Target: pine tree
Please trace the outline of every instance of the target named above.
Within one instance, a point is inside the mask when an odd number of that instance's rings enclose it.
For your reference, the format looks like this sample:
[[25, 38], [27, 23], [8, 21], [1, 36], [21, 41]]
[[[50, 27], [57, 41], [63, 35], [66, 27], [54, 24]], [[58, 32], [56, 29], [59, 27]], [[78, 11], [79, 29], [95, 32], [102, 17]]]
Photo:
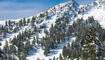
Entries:
[[27, 23], [30, 23], [30, 19], [29, 20], [28, 18]]
[[92, 60], [96, 59], [96, 49], [95, 45], [97, 40], [96, 37], [94, 27], [91, 27], [88, 32], [86, 37], [86, 41], [85, 50], [84, 48], [85, 54], [84, 52], [85, 56], [86, 60], [88, 58], [86, 57], [91, 57]]
[[11, 25], [11, 21], [9, 19], [8, 24], [9, 28]]
[[55, 56], [54, 55], [53, 60], [56, 60]]
[[8, 26], [8, 22], [6, 20], [5, 25], [6, 26]]
[[60, 53], [59, 60], [63, 60], [63, 58], [61, 54]]
[[3, 49], [6, 54], [8, 60], [10, 60], [10, 49], [8, 43], [8, 41], [6, 41], [5, 44], [6, 44]]
[[66, 47], [65, 45], [63, 48], [62, 54], [63, 53], [64, 58], [68, 57], [67, 56], [67, 52]]
[[32, 43], [35, 48], [36, 40], [34, 36]]
[[19, 59], [20, 60], [26, 60], [25, 54], [22, 52], [20, 52]]
[[50, 51], [50, 46], [45, 45], [44, 54], [46, 57]]
[[22, 18], [19, 22], [19, 27], [21, 27], [23, 25]]
[[25, 27], [26, 24], [26, 20], [27, 19], [23, 18], [23, 23]]

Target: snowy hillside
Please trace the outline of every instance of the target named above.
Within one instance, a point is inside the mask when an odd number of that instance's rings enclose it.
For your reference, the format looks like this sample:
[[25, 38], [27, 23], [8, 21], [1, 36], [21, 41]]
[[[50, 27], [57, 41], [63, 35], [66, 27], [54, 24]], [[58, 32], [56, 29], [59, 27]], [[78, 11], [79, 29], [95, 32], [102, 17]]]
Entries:
[[97, 20], [104, 29], [105, 27], [105, 22], [104, 24], [105, 20], [105, 17], [104, 19], [105, 13], [105, 0], [97, 0], [93, 2], [92, 2], [87, 5], [80, 7], [84, 9], [84, 13], [79, 15], [78, 14], [78, 18], [80, 18], [89, 19], [87, 18], [93, 16], [95, 20]]
[[[4, 20], [0, 21], [0, 37], [1, 47], [0, 47], [3, 51], [5, 53], [1, 59], [20, 60], [50, 60], [48, 59], [62, 60], [79, 59], [84, 60], [88, 59], [92, 60], [97, 59], [104, 59], [105, 57], [103, 57], [105, 53], [103, 53], [105, 50], [105, 37], [104, 39], [105, 33], [105, 16], [104, 18], [105, 12], [105, 1], [103, 0], [97, 0], [86, 5], [79, 5], [77, 1], [71, 0], [72, 1], [65, 2], [50, 8], [47, 10], [42, 12], [35, 16], [30, 16], [32, 17], [18, 19], [14, 20], [15, 19], [9, 20]], [[97, 55], [100, 53], [101, 55]], [[101, 50], [101, 53], [100, 52]]]

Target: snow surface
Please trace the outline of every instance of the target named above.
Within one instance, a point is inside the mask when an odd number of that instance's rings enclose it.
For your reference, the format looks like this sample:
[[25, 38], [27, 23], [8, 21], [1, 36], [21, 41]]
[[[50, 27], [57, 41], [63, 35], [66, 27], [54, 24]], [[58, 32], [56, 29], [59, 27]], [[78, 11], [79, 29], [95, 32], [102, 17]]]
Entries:
[[84, 20], [89, 19], [87, 18], [93, 16], [95, 20], [97, 20], [104, 29], [105, 29], [105, 5], [99, 5], [101, 6], [98, 5], [94, 7], [89, 10], [90, 11], [84, 12], [86, 13], [82, 15], [78, 15], [78, 18], [82, 18], [83, 16], [83, 19], [86, 19]]
[[2, 45], [3, 46], [0, 46], [1, 49], [2, 47], [2, 50], [5, 45], [6, 41], [10, 42], [8, 41], [11, 39], [12, 39], [16, 36], [21, 32], [25, 30], [25, 29], [29, 27], [27, 26], [25, 26], [25, 27], [18, 31], [19, 32], [8, 34], [6, 39], [5, 37], [2, 41], [0, 41]]
[[54, 48], [48, 55], [50, 56], [46, 56], [43, 54], [44, 52], [39, 44], [39, 46], [38, 46], [34, 49], [29, 52], [29, 56], [26, 58], [29, 60], [37, 60], [37, 58], [41, 59], [42, 60], [44, 59], [45, 60], [53, 59], [54, 55], [56, 59], [57, 58], [58, 58], [61, 53], [62, 55], [62, 52], [63, 46], [68, 44], [69, 42], [71, 44], [73, 40], [74, 42], [75, 38], [76, 37], [70, 37], [70, 39], [62, 43], [58, 44], [58, 46], [55, 50]]
[[[41, 59], [48, 60], [51, 58], [52, 59], [55, 55], [56, 58], [59, 57], [60, 53], [62, 54], [62, 50], [63, 46], [67, 44], [68, 43], [70, 43], [71, 44], [74, 39], [75, 41], [75, 37], [71, 37], [71, 38], [63, 43], [58, 44], [58, 47], [56, 49], [52, 49], [50, 53], [48, 55], [50, 56], [46, 56], [42, 53], [44, 52], [41, 47], [40, 45], [39, 45], [29, 52], [29, 55], [27, 57], [28, 60], [37, 60], [38, 57], [40, 59], [43, 60]], [[55, 6], [56, 10], [56, 12], [55, 11], [52, 13], [55, 13], [53, 16], [49, 16], [51, 17], [51, 19], [45, 20], [40, 24], [37, 24], [37, 26], [39, 26], [45, 23], [48, 27], [47, 29], [49, 32], [49, 29], [53, 23], [53, 27], [55, 24], [55, 22], [58, 17], [56, 16], [62, 17], [63, 15], [61, 14], [65, 14], [63, 13], [68, 12], [68, 7], [66, 5], [70, 6], [67, 4], [70, 4], [70, 2], [65, 2], [67, 3], [63, 3]], [[45, 36], [45, 34], [43, 32], [39, 34], [39, 38], [41, 38]], [[50, 14], [51, 13], [53, 12], [51, 12], [53, 8], [51, 8], [48, 10]], [[71, 10], [72, 14], [76, 14], [73, 10], [72, 12]], [[62, 11], [63, 10], [62, 12], [60, 8], [60, 7], [63, 7]], [[73, 7], [72, 9], [74, 9]], [[42, 11], [41, 13], [43, 13]], [[60, 14], [59, 15], [59, 13], [60, 13]]]
[[0, 25], [5, 25], [5, 21], [3, 20], [1, 20], [0, 23]]
[[[35, 23], [37, 27], [42, 26], [40, 25], [46, 24], [48, 28], [47, 29], [48, 31], [52, 24], [55, 25], [55, 23], [56, 19], [62, 17], [65, 12], [68, 12], [68, 7], [71, 3], [69, 0], [69, 2], [63, 3], [55, 6], [55, 9], [54, 8], [54, 7], [53, 7], [48, 10], [47, 10], [51, 18], [47, 20], [45, 18], [44, 21], [41, 23], [37, 24]], [[58, 57], [61, 52], [62, 52], [62, 48], [63, 46], [71, 41], [71, 39], [67, 41], [58, 45], [58, 48], [54, 49], [53, 49], [51, 53], [49, 53], [49, 56], [46, 56], [42, 53], [44, 52], [39, 44], [38, 46], [37, 44], [37, 47], [30, 51], [28, 56], [27, 57], [28, 60], [37, 60], [37, 57], [41, 58], [40, 57], [43, 59], [46, 59], [53, 58], [53, 56]], [[1, 41], [0, 42], [2, 43], [2, 47], [1, 45], [0, 48], [2, 48], [2, 50], [5, 45], [6, 41], [10, 42], [8, 41], [11, 39], [12, 39], [20, 33], [26, 30], [27, 28], [27, 30], [31, 29], [30, 24], [29, 25], [21, 27], [21, 28], [18, 32], [14, 33], [9, 33], [11, 34], [7, 33], [7, 37], [5, 38]], [[1, 25], [5, 25], [5, 21], [12, 20], [10, 21], [15, 21], [17, 23], [23, 18], [19, 19], [15, 19], [1, 20], [0, 23]], [[40, 33], [38, 34], [39, 38], [43, 38], [45, 36], [44, 31], [43, 29], [42, 33]], [[41, 14], [46, 12], [42, 12], [38, 14], [36, 17], [40, 17], [38, 16]], [[73, 12], [74, 8], [72, 8], [73, 10], [71, 12], [72, 15], [74, 13], [75, 15], [74, 10]], [[33, 18], [31, 17], [33, 16], [26, 18], [26, 20], [29, 19]], [[33, 39], [30, 39], [31, 42]], [[39, 20], [39, 18], [36, 19]], [[34, 36], [30, 37], [33, 38], [33, 37]]]
[[[51, 58], [52, 59], [55, 55], [55, 57], [59, 57], [60, 53], [62, 53], [62, 50], [63, 46], [67, 44], [67, 43], [71, 43], [69, 44], [73, 43], [71, 42], [75, 40], [75, 37], [71, 37], [70, 39], [62, 43], [58, 44], [58, 47], [55, 49], [51, 50], [51, 51], [48, 55], [50, 56], [46, 56], [42, 53], [44, 52], [41, 47], [40, 45], [36, 45], [38, 46], [36, 47], [30, 51], [28, 56], [27, 57], [28, 60], [37, 60], [37, 58], [48, 60]], [[54, 7], [53, 7], [46, 11], [48, 11], [49, 12], [51, 19], [46, 20], [45, 18], [44, 21], [42, 23], [38, 24], [36, 24], [38, 27], [44, 24], [45, 24], [49, 27], [47, 29], [48, 31], [52, 24], [55, 25], [55, 22], [58, 17], [56, 16], [62, 17], [62, 15], [66, 12], [68, 12], [68, 8], [69, 5], [67, 4], [70, 4], [70, 0], [69, 2], [63, 3], [55, 6], [56, 9], [54, 11]], [[99, 4], [96, 6], [92, 7], [87, 11], [83, 14], [79, 14], [77, 18], [75, 19], [80, 18], [84, 17], [82, 18], [84, 19], [88, 19], [88, 17], [93, 16], [95, 20], [97, 20], [104, 29], [105, 29], [105, 16], [104, 18], [105, 14], [105, 5], [100, 6], [100, 4]], [[28, 25], [26, 26], [25, 26], [17, 32], [16, 33], [12, 33], [7, 35], [8, 37], [3, 39], [3, 41], [1, 41], [0, 42], [2, 42], [2, 45], [1, 47], [2, 49], [5, 44], [6, 40], [8, 41], [19, 34], [19, 32], [25, 31], [25, 29], [31, 29], [29, 25]], [[43, 30], [42, 33], [39, 33], [39, 38], [43, 38], [45, 35]], [[6, 20], [1, 20], [0, 23], [2, 25], [4, 25]], [[78, 14], [76, 12], [74, 13], [74, 11], [69, 11], [69, 13], [76, 15], [74, 14]], [[16, 20], [11, 19], [14, 21], [19, 22], [20, 19], [14, 19]], [[33, 18], [31, 17], [33, 16], [26, 18], [26, 20], [29, 19]], [[46, 13], [44, 12], [42, 12], [38, 14], [37, 17], [42, 13]], [[81, 5], [80, 8], [85, 6]], [[70, 22], [70, 24], [74, 23], [72, 22], [74, 21]], [[62, 7], [62, 9], [59, 8]], [[74, 8], [71, 9], [74, 10]], [[75, 20], [72, 18], [71, 18], [71, 19]], [[33, 38], [33, 37], [34, 36], [30, 37]], [[90, 5], [92, 5], [91, 3]], [[32, 40], [31, 38], [30, 40]]]

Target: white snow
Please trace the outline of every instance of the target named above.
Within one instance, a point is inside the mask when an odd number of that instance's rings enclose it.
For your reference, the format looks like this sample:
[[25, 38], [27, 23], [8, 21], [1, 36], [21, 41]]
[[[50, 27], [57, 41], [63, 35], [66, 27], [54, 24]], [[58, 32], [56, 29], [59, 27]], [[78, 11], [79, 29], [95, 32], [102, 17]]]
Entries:
[[62, 52], [63, 46], [68, 44], [69, 42], [71, 44], [73, 40], [74, 42], [75, 38], [76, 37], [71, 37], [70, 39], [62, 43], [58, 44], [58, 47], [55, 49], [51, 50], [51, 51], [48, 55], [50, 56], [46, 56], [43, 54], [44, 52], [41, 47], [40, 45], [35, 48], [29, 52], [29, 54], [27, 58], [29, 60], [37, 60], [37, 58], [41, 59], [42, 60], [42, 59], [46, 60], [53, 59], [54, 55], [56, 59], [57, 58], [58, 58], [61, 53], [62, 55]]
[[4, 38], [1, 42], [2, 46], [0, 46], [0, 48], [4, 49], [2, 48], [5, 46], [6, 40], [9, 42], [9, 40], [14, 38], [16, 36], [21, 32], [23, 31], [27, 28], [29, 27], [27, 26], [25, 26], [25, 27], [18, 31], [18, 32], [10, 34], [8, 34], [7, 38]]
[[0, 23], [0, 25], [5, 25], [5, 20], [1, 20]]
[[105, 29], [105, 6], [100, 6], [102, 7], [95, 6], [97, 7], [94, 7], [84, 14], [82, 15], [78, 15], [78, 19], [79, 18], [83, 17], [83, 19], [86, 19], [84, 20], [89, 19], [87, 18], [93, 16], [95, 20], [97, 20], [104, 29]]
[[[68, 43], [70, 43], [71, 45], [72, 41], [75, 41], [75, 37], [71, 37], [70, 39], [62, 43], [58, 44], [58, 47], [55, 49], [51, 50], [51, 53], [50, 51], [49, 56], [46, 56], [42, 53], [44, 52], [41, 47], [40, 45], [36, 45], [38, 46], [36, 47], [30, 51], [28, 56], [27, 57], [28, 60], [37, 60], [37, 58], [44, 59], [45, 60], [49, 60], [51, 58], [52, 59], [55, 55], [55, 57], [59, 57], [60, 53], [62, 53], [62, 50], [63, 46], [67, 44]], [[73, 12], [75, 11], [71, 11], [68, 10], [68, 6], [65, 5], [70, 4], [70, 0], [69, 2], [63, 3], [55, 6], [56, 9], [54, 10], [53, 8], [55, 7], [53, 7], [48, 10], [46, 11], [48, 11], [51, 18], [47, 20], [45, 18], [44, 21], [42, 23], [36, 24], [37, 27], [42, 26], [40, 25], [46, 24], [48, 28], [46, 29], [49, 30], [52, 24], [55, 25], [55, 22], [58, 17], [56, 16], [62, 17], [64, 13], [69, 11], [69, 12], [70, 13], [75, 15], [76, 13]], [[105, 6], [103, 5], [100, 7], [99, 8], [100, 5], [93, 7], [87, 11], [83, 14], [79, 14], [77, 18], [75, 19], [79, 18], [83, 17], [83, 19], [88, 19], [88, 17], [93, 16], [95, 20], [97, 20], [104, 29], [105, 29]], [[2, 42], [2, 46], [0, 48], [3, 48], [4, 44], [5, 46], [6, 39], [8, 41], [19, 34], [19, 32], [25, 31], [25, 29], [30, 29], [32, 28], [28, 25], [26, 26], [25, 26], [17, 32], [16, 33], [8, 34], [8, 37], [3, 39], [3, 41], [1, 41], [0, 42]], [[43, 38], [45, 36], [44, 29], [43, 29], [42, 33], [40, 33], [38, 34], [39, 38]], [[4, 25], [6, 20], [1, 20], [0, 23], [2, 25]], [[14, 19], [16, 20], [11, 19], [14, 20], [12, 21], [19, 22], [20, 19]], [[73, 19], [73, 21], [70, 22], [70, 24], [72, 24], [74, 20], [72, 17], [71, 19]], [[27, 19], [31, 19], [32, 17], [33, 16], [26, 18]], [[40, 15], [40, 12], [37, 16], [38, 17]], [[82, 5], [81, 5], [80, 8], [84, 6]], [[41, 13], [45, 13], [46, 12], [41, 12]], [[60, 8], [61, 6], [62, 8], [63, 9]], [[39, 20], [39, 18], [36, 19]], [[73, 7], [72, 10], [74, 9]], [[32, 40], [31, 38], [30, 40]]]

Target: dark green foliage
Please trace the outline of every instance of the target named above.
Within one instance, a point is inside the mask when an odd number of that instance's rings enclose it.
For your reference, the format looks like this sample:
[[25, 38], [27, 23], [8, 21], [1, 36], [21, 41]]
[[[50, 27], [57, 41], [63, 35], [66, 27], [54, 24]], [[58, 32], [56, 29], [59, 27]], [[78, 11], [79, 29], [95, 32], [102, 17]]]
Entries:
[[18, 24], [20, 25], [18, 25], [19, 27], [23, 26], [23, 24], [22, 19], [21, 19]]
[[60, 53], [59, 60], [63, 60], [63, 58], [61, 54]]
[[27, 23], [30, 23], [30, 19], [29, 20], [28, 18]]
[[63, 47], [63, 52], [62, 53], [65, 58], [67, 57], [68, 52], [66, 46]]
[[[79, 60], [79, 59], [86, 60], [103, 60], [104, 56], [105, 56], [104, 54], [105, 50], [104, 46], [105, 38], [105, 31], [100, 25], [97, 21], [95, 21], [93, 17], [90, 17], [86, 20], [85, 20], [82, 18], [77, 20], [72, 23], [74, 24], [69, 24], [70, 22], [70, 14], [66, 12], [65, 11], [64, 16], [60, 17], [57, 18], [55, 24], [52, 24], [48, 31], [46, 25], [47, 24], [41, 24], [43, 25], [39, 27], [35, 24], [39, 24], [39, 26], [41, 22], [42, 23], [45, 19], [50, 19], [48, 11], [46, 11], [45, 14], [43, 13], [40, 14], [39, 17], [37, 17], [33, 16], [32, 18], [27, 20], [26, 18], [21, 19], [19, 22], [10, 21], [10, 20], [5, 22], [5, 26], [0, 26], [0, 31], [2, 36], [5, 37], [7, 36], [5, 35], [9, 32], [15, 33], [18, 32], [25, 27], [29, 25], [28, 30], [27, 28], [25, 29], [17, 35], [8, 41], [6, 41], [6, 44], [3, 49], [7, 55], [7, 59], [11, 60], [15, 60], [14, 56], [16, 56], [20, 59], [18, 60], [26, 60], [26, 57], [31, 49], [36, 47], [36, 45], [41, 45], [43, 50], [44, 50], [44, 55], [48, 56], [49, 54], [52, 50], [53, 49], [57, 48], [58, 44], [66, 41], [73, 36], [74, 37], [76, 37], [76, 40], [71, 42], [71, 46], [69, 43], [63, 47], [62, 56], [61, 53], [58, 59], [61, 60], [67, 60], [71, 59], [72, 60], [76, 59]], [[41, 31], [42, 33], [44, 29], [45, 36], [43, 38], [39, 38]], [[55, 56], [53, 59], [54, 60], [56, 60]], [[72, 5], [74, 5], [75, 2], [74, 1]], [[83, 12], [81, 11], [77, 12], [79, 13]], [[40, 60], [39, 58], [36, 60]], [[73, 8], [68, 8], [71, 9]], [[74, 17], [76, 16], [75, 14]], [[75, 8], [74, 10], [76, 10]], [[55, 10], [55, 7], [54, 8]], [[9, 43], [11, 44], [8, 44]]]
[[74, 34], [76, 37], [76, 41], [72, 42], [72, 45], [70, 46], [68, 45], [63, 47], [63, 52], [62, 50], [63, 56], [64, 57], [67, 59], [68, 56], [71, 60], [73, 60], [75, 58], [80, 59], [80, 58], [84, 60], [89, 60], [87, 59], [95, 60], [99, 59], [99, 60], [104, 58], [101, 58], [105, 55], [103, 55], [105, 51], [105, 50], [103, 46], [103, 41], [104, 43], [103, 37], [104, 33], [104, 29], [102, 29], [100, 25], [99, 25], [97, 21], [95, 21], [93, 17], [88, 17], [90, 18], [86, 20], [80, 19], [79, 19], [73, 23], [73, 26], [72, 26]]
[[6, 20], [5, 25], [6, 26], [8, 26], [8, 22]]
[[[13, 60], [11, 59], [15, 60], [15, 57], [13, 59], [13, 56], [16, 56], [21, 60], [26, 60], [26, 57], [29, 51], [33, 48], [34, 48], [36, 43], [36, 39], [34, 37], [31, 45], [31, 42], [29, 40], [31, 36], [36, 34], [35, 32], [34, 34], [34, 30], [30, 30], [25, 29], [25, 31], [21, 32], [16, 36], [9, 40], [10, 42], [6, 42], [6, 45], [4, 46], [4, 50], [7, 54], [8, 58], [7, 59]], [[23, 20], [21, 19], [14, 29], [13, 32], [17, 32], [20, 28], [21, 29], [22, 26], [26, 26], [27, 24], [26, 20], [24, 17]], [[8, 43], [12, 44], [10, 45], [8, 45]], [[3, 27], [2, 27], [3, 29], [5, 28]], [[38, 31], [35, 30], [36, 32]], [[35, 28], [36, 29], [38, 28]], [[38, 37], [37, 38], [38, 40]], [[33, 28], [33, 29], [34, 29], [34, 28]]]
[[[61, 21], [56, 21], [56, 25], [55, 26], [52, 24], [48, 32], [47, 30], [44, 31], [46, 35], [47, 36], [43, 37], [43, 41], [42, 39], [41, 44], [42, 45], [44, 50], [44, 54], [47, 55], [50, 51], [51, 49], [55, 49], [59, 43], [61, 43], [65, 41], [66, 40], [65, 37], [70, 37], [72, 34], [72, 30], [70, 30], [70, 28], [72, 29], [72, 27], [68, 25], [68, 21], [67, 17], [63, 17], [65, 18], [61, 18]], [[67, 27], [69, 29], [66, 30]], [[46, 50], [47, 50], [47, 51], [46, 52]], [[68, 27], [68, 26], [69, 26], [69, 27]]]
[[27, 19], [23, 18], [23, 23], [24, 27], [26, 24], [26, 20]]
[[53, 60], [56, 60], [55, 56], [54, 55]]
[[42, 19], [45, 15], [44, 14], [40, 14], [40, 16]]

